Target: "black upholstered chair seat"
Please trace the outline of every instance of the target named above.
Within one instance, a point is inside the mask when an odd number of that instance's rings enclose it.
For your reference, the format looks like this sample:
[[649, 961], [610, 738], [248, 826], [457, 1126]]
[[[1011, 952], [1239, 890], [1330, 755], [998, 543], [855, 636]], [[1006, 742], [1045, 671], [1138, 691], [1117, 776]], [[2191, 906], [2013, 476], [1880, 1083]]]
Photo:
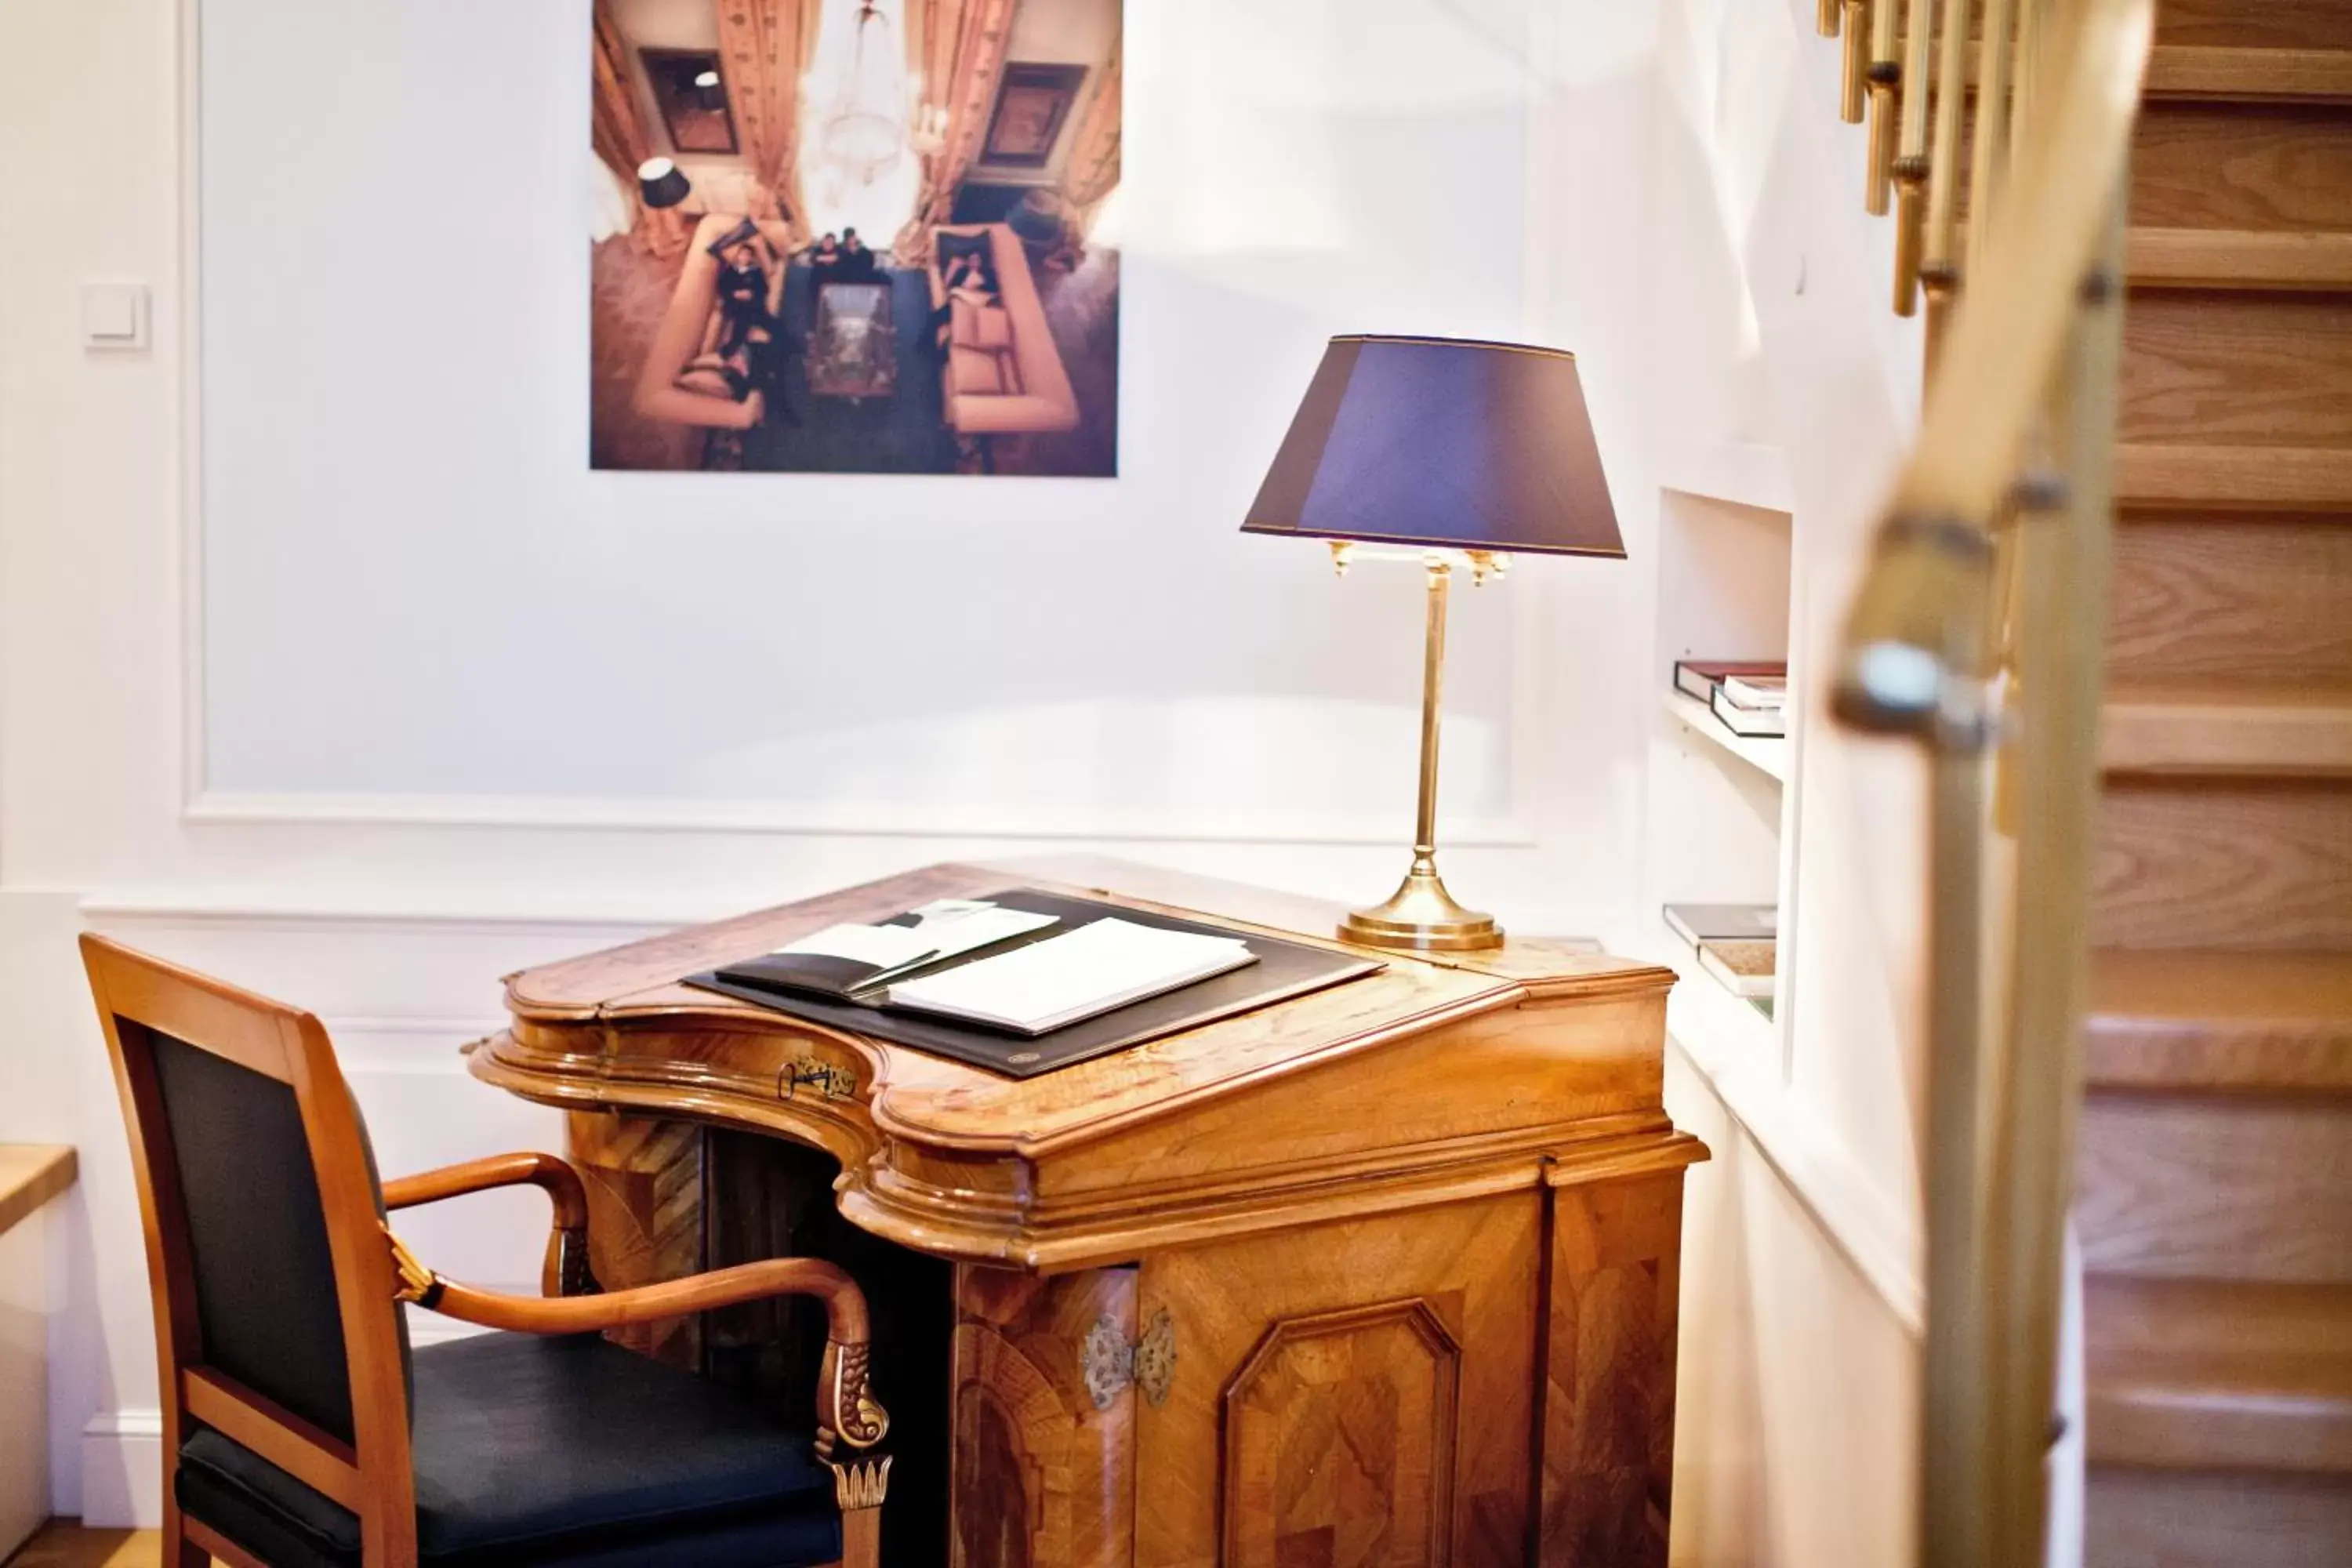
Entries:
[[[793, 1568], [834, 1561], [841, 1550], [832, 1475], [814, 1457], [811, 1432], [788, 1426], [767, 1405], [587, 1336], [562, 1338], [492, 1333], [415, 1350], [413, 1435], [419, 1561], [444, 1568], [495, 1563], [541, 1568], [641, 1568], [689, 1563], [700, 1568]], [[216, 1433], [200, 1429], [184, 1444], [175, 1488], [183, 1510], [280, 1568], [342, 1568], [361, 1563], [360, 1522], [354, 1514]]]

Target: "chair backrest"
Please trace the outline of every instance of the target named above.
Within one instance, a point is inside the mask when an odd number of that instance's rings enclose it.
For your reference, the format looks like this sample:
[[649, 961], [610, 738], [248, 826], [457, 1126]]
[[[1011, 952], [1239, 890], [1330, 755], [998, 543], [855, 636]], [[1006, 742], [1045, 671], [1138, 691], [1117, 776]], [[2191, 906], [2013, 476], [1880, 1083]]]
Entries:
[[323, 1028], [313, 1016], [87, 934], [81, 947], [121, 1090], [139, 1187], [155, 1313], [167, 1481], [193, 1426], [209, 1426], [360, 1516], [366, 1562], [413, 1562], [415, 1521], [408, 1427], [407, 1344], [377, 1176], [362, 1124]]

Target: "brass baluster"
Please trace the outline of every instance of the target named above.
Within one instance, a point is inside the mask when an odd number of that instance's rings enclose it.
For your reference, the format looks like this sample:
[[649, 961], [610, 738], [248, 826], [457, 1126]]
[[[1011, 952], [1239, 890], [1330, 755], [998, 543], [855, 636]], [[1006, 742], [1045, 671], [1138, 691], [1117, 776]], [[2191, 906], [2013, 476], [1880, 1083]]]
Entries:
[[1927, 344], [1928, 373], [1933, 376], [1948, 313], [1960, 282], [1958, 228], [1961, 134], [1966, 105], [1967, 53], [1976, 0], [1945, 0], [1945, 26], [1938, 44], [1933, 144], [1928, 160], [1928, 197], [1920, 279], [1927, 301]]
[[1822, 37], [1833, 38], [1840, 36], [1842, 0], [1817, 0], [1817, 29]]
[[1885, 216], [1890, 209], [1892, 163], [1895, 156], [1897, 94], [1902, 85], [1902, 68], [1897, 56], [1898, 0], [1875, 0], [1871, 20], [1870, 57], [1865, 75], [1869, 113], [1869, 134], [1865, 196], [1865, 209], [1874, 216]]
[[1934, 0], [1909, 0], [1903, 74], [1899, 146], [1891, 171], [1896, 195], [1897, 223], [1894, 309], [1906, 318], [1916, 312], [1924, 241], [1926, 184], [1928, 174], [1929, 68], [1934, 33]]
[[1873, 0], [1843, 0], [1841, 116], [1847, 123], [1860, 123], [1864, 118], [1868, 43], [1868, 8]]
[[2009, 144], [2012, 148], [2027, 144], [2036, 80], [2046, 34], [2044, 24], [2048, 10], [2043, 0], [2013, 0], [2017, 7], [2015, 58], [2009, 129]]
[[1972, 146], [1969, 208], [1969, 252], [1971, 272], [1981, 255], [1985, 237], [1991, 228], [2007, 159], [2008, 101], [2011, 50], [2013, 0], [1986, 0], [1985, 26], [1980, 48], [1980, 68]]

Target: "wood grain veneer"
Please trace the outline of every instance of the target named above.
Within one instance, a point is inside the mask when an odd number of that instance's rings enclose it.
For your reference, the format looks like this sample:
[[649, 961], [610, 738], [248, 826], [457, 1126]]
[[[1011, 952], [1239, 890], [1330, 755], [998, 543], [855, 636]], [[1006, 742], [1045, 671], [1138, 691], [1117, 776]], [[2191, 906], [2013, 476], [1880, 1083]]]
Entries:
[[2086, 1282], [2087, 1364], [2090, 1389], [2086, 1436], [2090, 1463], [2186, 1469], [2352, 1474], [2352, 1286], [2253, 1284], [2205, 1279], [2158, 1280], [2109, 1277]]
[[2352, 312], [2326, 295], [2167, 292], [2135, 294], [2126, 313], [2119, 398], [2119, 438], [2128, 444], [2306, 447], [2352, 445]]
[[2101, 720], [2100, 763], [2108, 774], [2176, 778], [2352, 779], [2352, 689], [2290, 687], [2250, 690], [2218, 683], [2148, 683], [2135, 679], [2114, 683], [2107, 691]]
[[[945, 866], [512, 977], [512, 1028], [472, 1049], [477, 1077], [572, 1110], [572, 1144], [600, 1228], [612, 1204], [646, 1246], [595, 1260], [606, 1282], [640, 1280], [658, 1247], [685, 1258], [744, 1226], [730, 1212], [774, 1201], [735, 1187], [746, 1161], [693, 1154], [695, 1125], [790, 1140], [834, 1156], [839, 1214], [877, 1238], [954, 1264], [952, 1560], [961, 1568], [1073, 1564], [1518, 1564], [1546, 1540], [1544, 1562], [1577, 1568], [1660, 1561], [1672, 1441], [1673, 1333], [1682, 1171], [1706, 1151], [1671, 1126], [1661, 1107], [1665, 971], [1534, 941], [1433, 960], [1391, 955], [1383, 973], [1021, 1082], [676, 985], [677, 976], [771, 947], [817, 926], [1021, 885], [1186, 902], [1213, 915], [1329, 925], [1332, 915], [1246, 890], [1097, 863], [1069, 884], [1034, 870]], [[1134, 1349], [1160, 1333], [1172, 1361]]]
[[2177, 228], [2334, 231], [2352, 229], [2352, 125], [2330, 105], [2163, 103], [2148, 106], [2134, 143], [2130, 222], [2136, 226]]
[[2352, 686], [2352, 530], [2326, 518], [2264, 515], [2218, 518], [2188, 514], [2126, 514], [2116, 536], [2108, 638], [2110, 668], [2142, 682], [2210, 680], [2264, 687]]
[[2352, 950], [2352, 793], [2318, 784], [2264, 781], [2215, 781], [2179, 784], [2130, 777], [2110, 781], [2103, 799], [2095, 875], [2094, 942], [2100, 947]]
[[2352, 953], [2335, 952], [2147, 951], [2111, 950], [2095, 953], [2086, 1034], [2086, 1074], [2093, 1088], [2227, 1093], [2352, 1093]]
[[2352, 1119], [2323, 1099], [2229, 1099], [2101, 1093], [2087, 1100], [2082, 1115], [2075, 1217], [2089, 1273], [2341, 1284], [2352, 1281]]
[[2150, 99], [2325, 101], [2352, 96], [2352, 47], [2273, 47], [2159, 44], [2152, 52], [2146, 91]]
[[2137, 226], [2128, 231], [2126, 269], [2133, 287], [2256, 291], [2299, 290], [2339, 292], [2352, 289], [2352, 231], [2322, 231]]
[[2339, 448], [2126, 443], [2116, 448], [2116, 479], [2118, 503], [2143, 510], [2186, 510], [2218, 518], [2231, 513], [2301, 512], [2340, 516], [2352, 511], [2352, 451]]
[[2267, 49], [2342, 47], [2352, 36], [2352, 7], [2344, 0], [2158, 0], [2155, 35], [2159, 45], [2199, 45]]

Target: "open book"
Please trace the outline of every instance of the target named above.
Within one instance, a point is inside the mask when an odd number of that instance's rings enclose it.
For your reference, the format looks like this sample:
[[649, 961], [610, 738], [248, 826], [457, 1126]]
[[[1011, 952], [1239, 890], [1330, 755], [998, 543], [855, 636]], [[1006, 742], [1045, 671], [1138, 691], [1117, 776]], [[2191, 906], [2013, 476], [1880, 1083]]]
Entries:
[[1040, 1035], [1256, 962], [1256, 954], [1240, 939], [1163, 929], [1108, 917], [1002, 953], [890, 985], [887, 1005], [961, 1019], [1030, 1036]]

